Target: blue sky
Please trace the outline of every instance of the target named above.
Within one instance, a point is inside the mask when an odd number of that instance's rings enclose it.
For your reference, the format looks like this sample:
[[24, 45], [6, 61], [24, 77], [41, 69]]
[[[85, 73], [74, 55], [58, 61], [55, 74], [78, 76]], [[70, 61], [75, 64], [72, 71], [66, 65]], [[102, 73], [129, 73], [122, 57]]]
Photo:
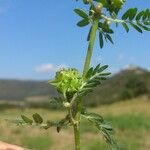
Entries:
[[[73, 9], [82, 6], [80, 2], [76, 3], [75, 0], [60, 0], [59, 2], [55, 0], [0, 0], [0, 78], [4, 78], [45, 80], [53, 77], [55, 70], [61, 66], [66, 66], [75, 67], [82, 71], [82, 69], [87, 46], [86, 37], [90, 26], [83, 28], [79, 28], [75, 25], [80, 18], [74, 14]], [[98, 39], [96, 42], [92, 60], [92, 64], [95, 65], [98, 63], [108, 64], [110, 66], [109, 71], [114, 72], [130, 64], [134, 64], [145, 68], [150, 69], [150, 36], [149, 32], [145, 32], [142, 34], [138, 33], [132, 28], [128, 34], [120, 27], [115, 30], [114, 39], [115, 45], [108, 44], [102, 49], [99, 48]], [[139, 10], [150, 7], [150, 0], [133, 0], [128, 2], [125, 7], [133, 7], [137, 6]]]

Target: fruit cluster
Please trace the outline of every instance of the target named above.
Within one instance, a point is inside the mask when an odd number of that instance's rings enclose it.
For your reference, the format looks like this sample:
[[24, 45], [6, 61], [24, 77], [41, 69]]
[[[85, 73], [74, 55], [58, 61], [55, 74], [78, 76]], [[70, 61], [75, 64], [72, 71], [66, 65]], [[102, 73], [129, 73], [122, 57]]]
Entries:
[[82, 77], [77, 69], [71, 68], [67, 68], [69, 69], [62, 69], [56, 72], [55, 79], [52, 81], [49, 82], [56, 87], [58, 91], [58, 92], [63, 93], [73, 93], [77, 91], [78, 91], [78, 90], [81, 86], [83, 82]]

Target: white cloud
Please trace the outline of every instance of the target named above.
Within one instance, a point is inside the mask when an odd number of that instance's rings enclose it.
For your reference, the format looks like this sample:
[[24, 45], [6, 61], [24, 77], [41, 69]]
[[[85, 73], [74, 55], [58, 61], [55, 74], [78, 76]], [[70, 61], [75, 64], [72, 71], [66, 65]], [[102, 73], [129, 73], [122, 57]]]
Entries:
[[38, 73], [53, 73], [58, 70], [62, 68], [67, 68], [68, 66], [64, 64], [56, 65], [50, 64], [52, 63], [48, 63], [46, 64], [42, 64], [36, 67], [35, 67], [34, 71]]
[[43, 64], [36, 67], [34, 70], [39, 73], [47, 73], [55, 71], [55, 66], [54, 68], [53, 64], [47, 63], [48, 64]]

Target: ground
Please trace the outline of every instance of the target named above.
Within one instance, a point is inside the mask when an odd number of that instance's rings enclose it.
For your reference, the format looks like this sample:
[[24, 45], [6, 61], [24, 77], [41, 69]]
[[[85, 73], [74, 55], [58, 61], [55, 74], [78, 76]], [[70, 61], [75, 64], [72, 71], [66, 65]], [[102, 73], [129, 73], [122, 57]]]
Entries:
[[[96, 112], [102, 115], [107, 121], [111, 123], [115, 130], [116, 131], [115, 136], [121, 149], [126, 150], [149, 150], [150, 146], [150, 108], [150, 100], [144, 96], [140, 98], [123, 102], [119, 102], [111, 105], [107, 105], [95, 108], [89, 108], [89, 112]], [[30, 149], [37, 150], [73, 150], [73, 140], [72, 129], [64, 129], [58, 134], [54, 128], [47, 130], [40, 129], [36, 127], [27, 127], [17, 126], [14, 124], [7, 121], [6, 120], [14, 119], [18, 117], [22, 114], [29, 116], [34, 113], [37, 112], [46, 118], [50, 120], [56, 120], [64, 117], [65, 112], [61, 111], [62, 112], [56, 111], [52, 111], [40, 109], [33, 109], [19, 110], [9, 109], [4, 111], [0, 111], [0, 141], [4, 141], [8, 143], [19, 145]], [[87, 121], [83, 120], [81, 127], [82, 136], [81, 139], [82, 146], [82, 150], [98, 150], [100, 149], [105, 150], [109, 149], [105, 143], [99, 132], [89, 123]]]

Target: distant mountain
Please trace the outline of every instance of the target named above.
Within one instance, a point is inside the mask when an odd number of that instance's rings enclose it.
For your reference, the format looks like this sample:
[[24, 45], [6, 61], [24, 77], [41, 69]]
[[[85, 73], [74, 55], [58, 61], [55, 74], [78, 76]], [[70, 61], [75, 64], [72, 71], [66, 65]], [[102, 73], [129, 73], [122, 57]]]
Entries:
[[[150, 72], [141, 68], [133, 66], [129, 66], [118, 73], [109, 78], [108, 80], [103, 82], [99, 87], [95, 88], [93, 93], [89, 94], [85, 99], [86, 99], [86, 104], [93, 106], [98, 105], [104, 103], [111, 103], [113, 102], [127, 99], [141, 95], [149, 94], [150, 92]], [[38, 97], [41, 97], [41, 101], [43, 98], [47, 99], [50, 97], [56, 96], [57, 95], [57, 91], [50, 85], [45, 81], [29, 81], [9, 80], [0, 80], [0, 100], [25, 100], [38, 99]]]
[[129, 65], [129, 66], [124, 69], [123, 69], [118, 73], [114, 75], [103, 83], [103, 84], [95, 89], [93, 93], [88, 95], [87, 98], [87, 99], [91, 99], [88, 102], [89, 105], [93, 105], [93, 106], [101, 104], [110, 103], [122, 100], [131, 99], [129, 98], [137, 97], [141, 95], [150, 95], [150, 73], [149, 71], [142, 68], [131, 65]]
[[40, 96], [56, 96], [57, 94], [56, 90], [53, 87], [46, 82], [48, 81], [28, 81], [12, 80], [0, 80], [0, 100], [25, 100], [29, 97]]

